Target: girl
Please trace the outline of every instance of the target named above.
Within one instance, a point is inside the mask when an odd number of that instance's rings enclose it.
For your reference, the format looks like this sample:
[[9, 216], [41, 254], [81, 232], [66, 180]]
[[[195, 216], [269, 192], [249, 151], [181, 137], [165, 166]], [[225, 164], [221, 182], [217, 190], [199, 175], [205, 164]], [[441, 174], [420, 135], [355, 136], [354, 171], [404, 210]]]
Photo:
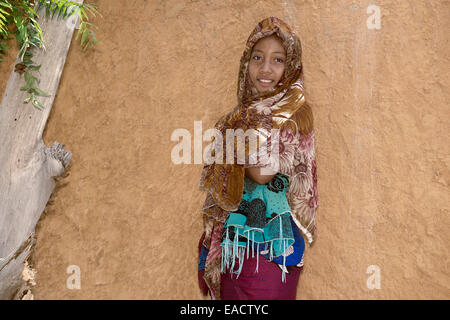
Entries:
[[234, 162], [215, 161], [204, 166], [199, 187], [207, 192], [203, 213], [204, 231], [199, 243], [199, 284], [204, 296], [209, 292], [211, 299], [295, 299], [298, 279], [303, 266], [303, 256], [306, 237], [310, 246], [316, 238], [315, 213], [318, 206], [316, 168], [312, 111], [305, 101], [303, 93], [303, 78], [300, 41], [286, 23], [273, 16], [260, 21], [248, 38], [245, 50], [241, 58], [238, 81], [238, 104], [234, 110], [220, 119], [215, 126], [226, 142], [227, 129], [255, 130], [261, 147], [269, 148], [269, 157], [259, 157], [261, 153], [253, 152], [246, 146], [242, 163], [242, 153], [237, 152], [237, 145], [222, 146], [217, 139], [213, 139], [211, 156], [222, 147], [225, 155], [231, 150]]

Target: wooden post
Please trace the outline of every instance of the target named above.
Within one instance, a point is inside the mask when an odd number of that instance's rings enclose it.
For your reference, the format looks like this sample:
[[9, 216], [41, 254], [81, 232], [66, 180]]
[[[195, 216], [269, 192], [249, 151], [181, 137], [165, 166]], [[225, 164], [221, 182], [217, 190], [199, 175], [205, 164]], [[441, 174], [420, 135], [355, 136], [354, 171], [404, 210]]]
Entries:
[[[39, 74], [40, 82], [39, 87], [49, 93], [52, 97], [38, 97], [44, 106], [42, 111], [35, 108], [31, 102], [24, 104], [23, 100], [27, 97], [27, 93], [20, 91], [20, 87], [24, 86], [25, 82], [22, 75], [13, 71], [10, 76], [0, 106], [0, 299], [12, 299], [23, 284], [21, 273], [24, 267], [24, 262], [28, 257], [35, 240], [34, 233], [36, 225], [55, 187], [54, 177], [61, 176], [71, 161], [71, 153], [64, 149], [64, 145], [54, 142], [52, 146], [48, 147], [43, 143], [42, 136], [56, 94], [75, 26], [60, 18], [45, 18], [45, 9], [41, 8], [38, 14], [46, 49], [34, 50], [34, 63], [42, 65]], [[83, 3], [83, 0], [76, 0], [77, 3]], [[16, 63], [20, 62], [18, 58]]]

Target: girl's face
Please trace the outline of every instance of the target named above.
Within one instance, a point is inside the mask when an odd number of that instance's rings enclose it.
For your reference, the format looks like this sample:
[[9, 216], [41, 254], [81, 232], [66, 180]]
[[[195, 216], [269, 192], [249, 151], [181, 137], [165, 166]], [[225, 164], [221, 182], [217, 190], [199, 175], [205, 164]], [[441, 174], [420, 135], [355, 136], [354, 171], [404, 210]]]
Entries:
[[285, 67], [286, 53], [281, 41], [276, 35], [270, 35], [272, 36], [265, 37], [259, 40], [253, 47], [249, 65], [249, 75], [252, 83], [258, 91], [260, 93], [266, 92], [277, 85], [283, 75]]

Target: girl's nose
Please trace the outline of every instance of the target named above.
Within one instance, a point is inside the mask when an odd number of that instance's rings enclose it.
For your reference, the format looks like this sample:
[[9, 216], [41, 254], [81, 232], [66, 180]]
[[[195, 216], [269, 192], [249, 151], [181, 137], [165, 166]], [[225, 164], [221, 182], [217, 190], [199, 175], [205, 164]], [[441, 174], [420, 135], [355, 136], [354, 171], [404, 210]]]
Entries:
[[271, 71], [271, 65], [269, 60], [268, 59], [264, 61], [261, 67], [261, 71], [265, 73], [270, 73]]

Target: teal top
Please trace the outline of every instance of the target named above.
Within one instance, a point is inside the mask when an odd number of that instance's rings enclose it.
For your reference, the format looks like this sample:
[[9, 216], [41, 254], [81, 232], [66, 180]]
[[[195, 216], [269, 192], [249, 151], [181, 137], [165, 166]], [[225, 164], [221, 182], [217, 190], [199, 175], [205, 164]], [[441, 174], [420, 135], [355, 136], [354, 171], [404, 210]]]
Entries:
[[222, 248], [222, 267], [221, 271], [225, 272], [226, 268], [234, 269], [236, 258], [238, 261], [238, 270], [233, 272], [239, 276], [242, 266], [245, 252], [249, 256], [250, 247], [252, 247], [252, 254], [254, 257], [254, 245], [257, 245], [257, 257], [259, 256], [260, 246], [264, 246], [262, 253], [266, 252], [270, 260], [283, 255], [283, 270], [282, 279], [284, 282], [285, 276], [285, 264], [288, 247], [294, 243], [294, 236], [290, 219], [291, 211], [286, 194], [289, 189], [289, 177], [278, 172], [273, 179], [268, 183], [263, 185], [258, 184], [245, 176], [244, 190], [241, 202], [238, 209], [229, 213], [224, 225], [221, 244]]

